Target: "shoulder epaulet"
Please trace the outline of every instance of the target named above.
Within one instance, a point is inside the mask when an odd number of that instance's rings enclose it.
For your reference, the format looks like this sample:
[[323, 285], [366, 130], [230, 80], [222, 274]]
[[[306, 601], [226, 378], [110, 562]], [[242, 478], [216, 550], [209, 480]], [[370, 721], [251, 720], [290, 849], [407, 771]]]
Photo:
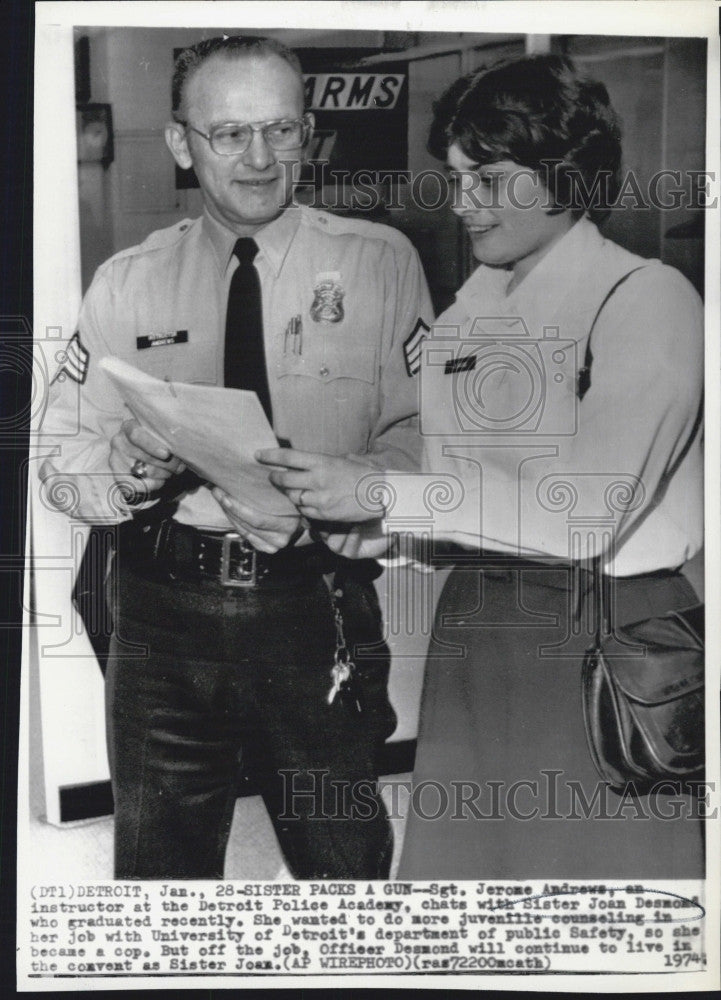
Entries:
[[398, 230], [388, 225], [370, 220], [338, 214], [338, 215], [322, 210], [305, 208], [303, 212], [303, 218], [311, 225], [332, 235], [353, 235], [384, 242], [390, 245], [393, 249], [407, 251], [412, 249], [412, 245], [406, 236]]
[[190, 229], [199, 220], [185, 219], [171, 226], [151, 232], [142, 243], [120, 251], [111, 257], [108, 263], [114, 261], [152, 251], [169, 247], [181, 240]]

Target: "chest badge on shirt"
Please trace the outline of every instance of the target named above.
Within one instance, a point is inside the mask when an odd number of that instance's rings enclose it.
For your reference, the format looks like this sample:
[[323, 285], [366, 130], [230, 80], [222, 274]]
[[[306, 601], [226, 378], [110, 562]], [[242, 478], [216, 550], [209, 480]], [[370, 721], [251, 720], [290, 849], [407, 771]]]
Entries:
[[310, 309], [310, 315], [315, 323], [337, 323], [343, 320], [344, 314], [343, 298], [345, 293], [341, 283], [341, 275], [337, 272], [323, 272], [316, 275], [314, 290], [314, 299]]
[[152, 348], [177, 344], [183, 344], [188, 342], [188, 330], [179, 330], [172, 333], [162, 333], [139, 336], [136, 339], [136, 346], [137, 350]]

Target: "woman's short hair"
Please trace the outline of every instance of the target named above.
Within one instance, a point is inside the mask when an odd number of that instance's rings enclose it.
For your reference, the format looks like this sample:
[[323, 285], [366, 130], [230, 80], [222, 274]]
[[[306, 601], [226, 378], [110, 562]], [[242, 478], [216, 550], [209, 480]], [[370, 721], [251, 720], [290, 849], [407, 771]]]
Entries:
[[302, 80], [301, 64], [295, 52], [276, 40], [262, 36], [237, 36], [220, 36], [203, 40], [183, 50], [176, 59], [172, 81], [172, 108], [174, 120], [184, 124], [183, 100], [187, 83], [194, 73], [211, 57], [220, 56], [229, 59], [246, 57], [275, 55], [287, 62]]
[[538, 172], [558, 210], [570, 208], [574, 215], [588, 214], [595, 222], [606, 217], [620, 190], [621, 138], [619, 119], [611, 105], [605, 85], [580, 75], [570, 60], [560, 56], [534, 56], [511, 61], [486, 70], [475, 71], [455, 81], [435, 105], [427, 149], [436, 157], [444, 160], [449, 146], [457, 142], [467, 157], [479, 165], [508, 160]]

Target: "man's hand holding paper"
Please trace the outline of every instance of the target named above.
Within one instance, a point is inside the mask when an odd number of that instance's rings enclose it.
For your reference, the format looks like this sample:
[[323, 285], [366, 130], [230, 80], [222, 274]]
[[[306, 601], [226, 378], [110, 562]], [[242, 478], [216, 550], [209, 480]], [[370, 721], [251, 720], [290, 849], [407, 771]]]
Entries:
[[292, 523], [288, 535], [294, 532], [298, 514], [293, 502], [269, 481], [268, 470], [255, 460], [257, 449], [277, 446], [277, 442], [255, 393], [240, 390], [160, 381], [114, 357], [106, 357], [99, 363], [122, 396], [135, 420], [117, 435], [111, 450], [113, 471], [126, 481], [135, 459], [144, 460], [149, 468], [144, 480], [148, 490], [160, 488], [169, 476], [187, 466], [249, 510], [275, 517], [287, 517]]
[[[109, 462], [117, 481], [132, 487], [137, 492], [141, 490], [149, 494], [160, 490], [170, 477], [185, 471], [186, 467], [184, 463], [172, 454], [163, 441], [133, 418], [124, 422], [118, 432], [111, 438]], [[135, 462], [142, 462], [145, 468], [142, 481], [128, 479]]]

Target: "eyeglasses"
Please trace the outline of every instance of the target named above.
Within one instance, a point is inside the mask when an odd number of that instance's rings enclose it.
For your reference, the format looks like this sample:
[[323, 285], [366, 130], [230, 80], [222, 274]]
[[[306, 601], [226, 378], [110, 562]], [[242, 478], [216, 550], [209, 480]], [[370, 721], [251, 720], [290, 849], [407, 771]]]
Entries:
[[205, 133], [186, 122], [179, 122], [185, 127], [195, 132], [208, 141], [212, 149], [217, 155], [228, 156], [242, 154], [249, 148], [254, 133], [261, 132], [265, 142], [272, 150], [281, 151], [296, 149], [305, 145], [313, 126], [312, 115], [306, 114], [301, 118], [292, 120], [282, 120], [254, 123], [227, 123], [214, 126], [209, 133]]

